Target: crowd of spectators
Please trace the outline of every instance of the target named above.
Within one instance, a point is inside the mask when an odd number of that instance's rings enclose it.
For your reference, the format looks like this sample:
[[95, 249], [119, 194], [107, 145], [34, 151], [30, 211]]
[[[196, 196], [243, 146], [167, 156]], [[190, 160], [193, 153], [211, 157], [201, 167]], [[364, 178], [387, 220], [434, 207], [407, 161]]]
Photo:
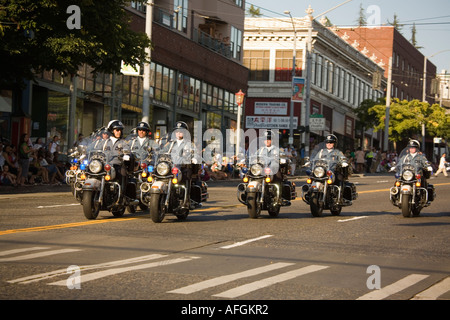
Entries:
[[370, 148], [362, 151], [362, 148], [358, 148], [356, 151], [347, 149], [345, 152], [345, 155], [349, 161], [352, 166], [354, 174], [355, 173], [361, 174], [366, 173], [376, 173], [389, 172], [390, 168], [393, 166], [393, 162], [397, 162], [398, 158], [398, 154], [394, 151], [383, 151], [377, 148]]
[[18, 146], [0, 140], [0, 186], [10, 186], [21, 187], [29, 185], [59, 185], [65, 182], [65, 176], [66, 164], [60, 160], [59, 137], [55, 136], [48, 144], [45, 144], [43, 138], [36, 138], [33, 144], [28, 134], [23, 134], [20, 139]]

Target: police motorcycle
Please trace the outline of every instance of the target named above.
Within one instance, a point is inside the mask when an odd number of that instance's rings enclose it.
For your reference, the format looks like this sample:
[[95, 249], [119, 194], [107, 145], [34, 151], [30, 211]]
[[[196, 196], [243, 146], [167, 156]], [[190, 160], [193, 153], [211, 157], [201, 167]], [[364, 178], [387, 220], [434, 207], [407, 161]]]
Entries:
[[405, 148], [400, 153], [398, 162], [392, 167], [390, 171], [396, 171], [395, 176], [396, 180], [393, 187], [390, 188], [390, 200], [393, 205], [401, 209], [403, 217], [418, 216], [423, 208], [429, 206], [436, 196], [434, 185], [428, 183], [427, 180], [431, 177], [432, 171], [431, 163], [420, 153], [420, 143], [416, 140], [411, 140]]
[[[249, 217], [253, 219], [258, 218], [263, 210], [267, 210], [270, 217], [278, 217], [281, 207], [286, 206], [290, 206], [292, 201], [296, 198], [295, 183], [286, 179], [290, 162], [283, 149], [279, 149], [276, 142], [274, 146], [279, 152], [272, 155], [262, 152], [260, 149], [256, 151], [256, 139], [249, 144], [249, 155], [248, 163], [242, 167], [243, 178], [243, 182], [238, 185], [237, 190], [237, 197], [238, 201], [247, 206], [247, 212]], [[271, 140], [276, 134], [271, 131], [266, 131], [264, 140]]]
[[306, 183], [302, 187], [302, 200], [310, 206], [311, 214], [315, 217], [322, 216], [323, 210], [330, 210], [331, 214], [336, 216], [341, 213], [342, 207], [352, 205], [353, 201], [356, 200], [358, 195], [354, 184], [348, 181], [348, 178], [351, 173], [351, 168], [345, 156], [339, 150], [335, 149], [329, 153], [326, 144], [337, 144], [337, 138], [333, 135], [328, 135], [325, 141], [318, 144], [311, 153], [311, 158], [307, 160], [304, 167], [307, 167], [306, 172], [308, 176]]
[[84, 184], [85, 180], [85, 175], [86, 167], [88, 163], [87, 156], [87, 149], [89, 145], [101, 137], [101, 132], [105, 129], [104, 127], [93, 132], [87, 137], [82, 140], [80, 144], [73, 148], [69, 150], [70, 167], [68, 171], [67, 169], [65, 175], [67, 185], [70, 185], [72, 193], [77, 201], [81, 203], [82, 201], [82, 188]]
[[[126, 138], [127, 143], [135, 161], [133, 174], [129, 177], [136, 185], [136, 191], [138, 196], [140, 209], [144, 211], [148, 209], [148, 206], [141, 201], [143, 191], [148, 192], [151, 185], [152, 179], [148, 171], [151, 164], [153, 152], [157, 149], [157, 145], [153, 140], [149, 139], [150, 126], [145, 122], [141, 121], [132, 131]], [[129, 212], [134, 213], [136, 209], [136, 206], [131, 206], [127, 208]]]
[[[132, 153], [131, 153], [125, 140], [121, 139], [116, 141], [111, 137], [104, 141], [94, 140], [87, 148], [87, 158], [85, 176], [85, 181], [82, 188], [82, 203], [84, 215], [88, 219], [96, 219], [100, 210], [110, 211], [114, 216], [119, 217], [123, 215], [127, 207], [131, 206], [135, 206], [139, 204], [136, 194], [136, 183], [128, 177], [133, 174], [135, 161]], [[119, 131], [123, 131], [123, 124], [118, 120], [113, 120], [108, 124], [107, 128], [110, 133], [114, 135], [114, 130]]]
[[[201, 158], [193, 149], [190, 140], [187, 143], [189, 147], [178, 149], [176, 140], [172, 139], [163, 147], [153, 153], [152, 165], [148, 166], [147, 170], [149, 174], [148, 182], [144, 182], [141, 186], [141, 201], [149, 207], [151, 218], [153, 222], [158, 223], [162, 222], [166, 214], [173, 214], [180, 220], [185, 220], [191, 211], [199, 207], [208, 199], [207, 185], [200, 180], [198, 176], [201, 166]], [[185, 123], [180, 121], [174, 129], [186, 132], [188, 128]], [[187, 153], [182, 154], [183, 151], [187, 151]]]

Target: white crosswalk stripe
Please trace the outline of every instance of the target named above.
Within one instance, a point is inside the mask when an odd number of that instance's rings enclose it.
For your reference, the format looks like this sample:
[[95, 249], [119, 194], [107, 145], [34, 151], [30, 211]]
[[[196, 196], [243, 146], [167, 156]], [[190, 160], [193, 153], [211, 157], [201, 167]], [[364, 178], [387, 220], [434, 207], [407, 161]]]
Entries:
[[[152, 254], [148, 255], [142, 256], [126, 259], [97, 264], [91, 265], [79, 266], [80, 271], [84, 272], [89, 270], [105, 268], [110, 268], [128, 264], [143, 262], [150, 260], [166, 257], [166, 255], [156, 254]], [[48, 279], [54, 277], [63, 275], [67, 275], [67, 269], [66, 268], [62, 269], [56, 270], [50, 272], [44, 273], [28, 276], [13, 280], [7, 281], [10, 283], [20, 283], [25, 284], [39, 281]]]
[[292, 263], [276, 263], [265, 266], [256, 268], [233, 274], [218, 277], [191, 285], [170, 291], [168, 293], [188, 294], [223, 284], [236, 280], [257, 275], [266, 272], [292, 265]]
[[310, 273], [322, 270], [328, 268], [328, 266], [313, 265], [294, 270], [287, 272], [268, 278], [257, 281], [231, 289], [227, 291], [218, 294], [212, 295], [216, 297], [227, 298], [235, 298], [257, 290], [270, 286], [274, 284], [282, 282]]
[[[80, 251], [82, 250], [80, 249], [58, 249], [54, 250], [46, 251], [41, 252], [12, 257], [4, 258], [0, 258], [0, 262], [8, 262], [26, 260], [38, 258], [58, 254]], [[36, 250], [43, 248], [37, 248], [29, 248], [29, 250], [24, 249], [20, 249], [14, 250], [9, 251], [9, 255], [11, 252], [16, 253], [21, 251], [19, 250], [23, 250], [21, 252], [32, 250]]]
[[386, 298], [407, 288], [423, 280], [428, 277], [428, 275], [416, 274], [411, 274], [392, 284], [377, 290], [372, 291], [356, 299], [359, 300], [381, 300]]
[[[104, 271], [100, 271], [88, 274], [82, 274], [80, 281], [81, 283], [85, 283], [89, 281], [94, 280], [113, 275], [115, 275], [126, 272], [136, 270], [146, 269], [160, 266], [164, 266], [177, 263], [189, 261], [193, 259], [197, 259], [199, 257], [184, 257], [180, 258], [177, 258], [155, 262], [126, 267], [109, 269]], [[64, 280], [51, 283], [49, 285], [67, 286], [67, 280]]]
[[421, 292], [414, 296], [411, 300], [435, 300], [445, 293], [450, 291], [450, 277], [447, 277], [447, 278], [439, 282], [427, 289], [422, 292]]
[[0, 252], [0, 256], [12, 255], [13, 254], [25, 252], [30, 251], [40, 250], [49, 249], [48, 247], [32, 247], [28, 248], [25, 248], [9, 250]]
[[[237, 287], [221, 293], [213, 295], [213, 296], [225, 298], [235, 298], [256, 290], [281, 282], [286, 281], [313, 272], [328, 268], [328, 266], [313, 265], [287, 272]], [[214, 278], [167, 292], [169, 293], [190, 294], [198, 291], [217, 286], [233, 281], [244, 278], [258, 275], [259, 274], [293, 265], [293, 263], [284, 263], [281, 262], [237, 273]]]

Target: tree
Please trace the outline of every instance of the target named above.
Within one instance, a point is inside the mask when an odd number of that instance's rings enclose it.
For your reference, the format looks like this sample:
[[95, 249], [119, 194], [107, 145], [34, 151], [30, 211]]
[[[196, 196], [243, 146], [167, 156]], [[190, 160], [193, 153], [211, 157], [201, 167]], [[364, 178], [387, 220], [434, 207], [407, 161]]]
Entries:
[[358, 22], [357, 23], [359, 27], [368, 25], [367, 24], [367, 21], [365, 15], [365, 11], [361, 3], [360, 5], [359, 16], [356, 22]]
[[[100, 72], [111, 73], [120, 71], [121, 61], [131, 65], [143, 63], [146, 59], [145, 48], [151, 44], [145, 33], [131, 31], [124, 6], [128, 2], [123, 0], [98, 1], [90, 0], [78, 1], [79, 15], [67, 9], [74, 3], [69, 0], [4, 0], [0, 9], [0, 85], [20, 84], [24, 79], [34, 79], [34, 74], [47, 70], [53, 70], [68, 74], [75, 74], [81, 65], [87, 64], [94, 68], [94, 73]], [[79, 28], [69, 29], [71, 19], [77, 19], [81, 21]]]
[[417, 32], [415, 23], [413, 23], [413, 25], [411, 29], [411, 42], [416, 49], [420, 49], [424, 48], [422, 46], [418, 46], [417, 44], [416, 35]]
[[247, 11], [247, 14], [251, 16], [252, 17], [259, 17], [263, 14], [260, 13], [260, 8], [258, 7], [255, 8], [252, 3], [251, 5]]
[[[417, 100], [406, 101], [394, 98], [390, 106], [389, 127], [389, 140], [396, 142], [408, 139], [421, 133], [422, 124], [425, 123], [426, 131], [430, 136], [437, 136], [445, 138], [450, 138], [450, 115], [445, 115], [445, 109], [436, 104], [430, 106], [428, 103]], [[378, 104], [368, 109], [368, 114], [374, 116], [377, 123], [374, 127], [375, 131], [380, 130], [385, 130], [385, 120], [386, 104]]]
[[[359, 120], [356, 125], [358, 129], [359, 129], [364, 133], [366, 129], [370, 128], [374, 128], [377, 124], [377, 120], [374, 116], [369, 113], [369, 110], [375, 106], [375, 105], [380, 104], [384, 102], [384, 98], [380, 98], [376, 101], [375, 101], [371, 99], [367, 99], [361, 102], [361, 105], [355, 109], [355, 113]], [[361, 146], [363, 142], [361, 140]]]
[[394, 26], [395, 29], [401, 33], [402, 27], [403, 29], [403, 24], [400, 24], [399, 20], [396, 13], [394, 13], [394, 19], [391, 23], [388, 19], [388, 24]]

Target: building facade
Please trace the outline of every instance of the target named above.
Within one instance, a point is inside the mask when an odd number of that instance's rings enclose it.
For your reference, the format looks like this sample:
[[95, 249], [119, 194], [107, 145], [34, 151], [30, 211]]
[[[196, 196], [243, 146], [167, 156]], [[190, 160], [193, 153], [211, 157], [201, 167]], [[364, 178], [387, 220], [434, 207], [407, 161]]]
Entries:
[[[384, 67], [385, 71], [384, 76], [388, 78], [388, 66], [389, 60], [392, 56], [392, 79], [391, 96], [403, 100], [411, 100], [415, 99], [422, 100], [423, 93], [424, 55], [405, 38], [397, 29], [392, 26], [367, 27], [347, 28], [332, 28], [332, 30], [356, 49], [362, 52]], [[436, 78], [436, 67], [432, 62], [427, 59], [426, 74], [426, 101], [432, 104], [436, 101], [431, 86], [432, 80]]]
[[[216, 128], [224, 132], [227, 128], [236, 128], [237, 108], [234, 95], [240, 90], [246, 92], [248, 71], [242, 64], [242, 42], [245, 12], [245, 1], [241, 0], [154, 0], [152, 7], [152, 43], [150, 77], [150, 109], [149, 120], [154, 138], [171, 131], [176, 121], [182, 120], [191, 125], [196, 121], [201, 121], [203, 128]], [[94, 79], [90, 66], [84, 65], [74, 78], [50, 70], [36, 76], [36, 82], [28, 82], [26, 89], [19, 92], [1, 90], [1, 102], [2, 136], [16, 144], [21, 134], [25, 132], [30, 133], [32, 139], [42, 137], [48, 139], [59, 134], [63, 153], [69, 149], [79, 133], [87, 135], [95, 129], [105, 125], [112, 119], [121, 119], [125, 126], [125, 135], [142, 119], [143, 97], [143, 67], [137, 75], [113, 74], [98, 74]], [[138, 2], [131, 1], [125, 9], [130, 16], [130, 26], [134, 31], [145, 32], [146, 7]]]
[[[312, 23], [311, 86], [308, 120], [304, 102], [295, 102], [293, 114], [294, 126], [294, 146], [297, 150], [301, 147], [302, 139], [306, 142], [306, 150], [310, 150], [329, 133], [335, 134], [339, 139], [339, 148], [352, 150], [360, 146], [377, 145], [381, 140], [381, 133], [363, 132], [357, 129], [358, 120], [354, 111], [365, 98], [375, 100], [384, 95], [385, 80], [383, 76], [379, 90], [372, 88], [373, 73], [384, 73], [383, 68], [367, 56], [358, 51], [347, 42], [315, 20]], [[308, 39], [308, 19], [304, 18], [247, 18], [245, 22], [244, 45], [244, 65], [249, 68], [249, 85], [245, 108], [245, 128], [272, 128], [279, 129], [281, 134], [281, 145], [287, 146], [289, 138], [286, 134], [290, 132], [290, 105], [292, 93], [292, 78], [294, 43], [296, 55], [295, 76], [305, 78], [307, 69], [306, 54]], [[306, 124], [306, 129], [311, 128], [309, 134], [301, 133], [302, 124]], [[317, 118], [324, 118], [317, 125]], [[303, 139], [302, 134], [310, 139]]]

